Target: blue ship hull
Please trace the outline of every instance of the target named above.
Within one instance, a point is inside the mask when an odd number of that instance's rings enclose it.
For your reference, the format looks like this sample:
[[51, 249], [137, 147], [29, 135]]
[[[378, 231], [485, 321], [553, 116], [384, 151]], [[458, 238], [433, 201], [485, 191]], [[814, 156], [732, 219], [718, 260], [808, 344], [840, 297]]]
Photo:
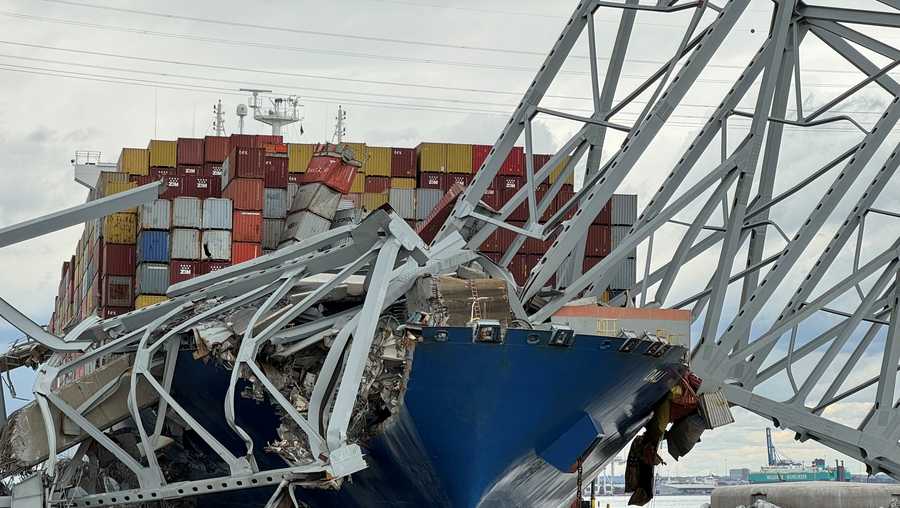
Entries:
[[[576, 495], [576, 464], [581, 457], [585, 479], [601, 468], [619, 452], [650, 418], [654, 406], [665, 396], [683, 372], [684, 347], [667, 348], [658, 356], [646, 354], [651, 342], [639, 342], [631, 352], [621, 351], [625, 339], [578, 335], [571, 346], [548, 346], [549, 332], [509, 329], [503, 344], [473, 343], [470, 328], [425, 329], [422, 342], [415, 346], [411, 372], [401, 408], [364, 447], [368, 468], [354, 475], [337, 490], [297, 489], [297, 497], [311, 507], [459, 507], [559, 506]], [[261, 446], [274, 439], [272, 422], [258, 404], [250, 401], [255, 420], [245, 423]], [[226, 379], [224, 372], [185, 358], [179, 365], [207, 378], [202, 383], [212, 391]], [[271, 490], [246, 491], [242, 506], [262, 506]], [[232, 435], [212, 406], [205, 419], [221, 436]], [[242, 453], [242, 441], [222, 439], [235, 453]], [[283, 467], [279, 460], [267, 454], [262, 467]], [[231, 506], [213, 498], [200, 500], [202, 506]], [[231, 493], [228, 503], [237, 501]]]

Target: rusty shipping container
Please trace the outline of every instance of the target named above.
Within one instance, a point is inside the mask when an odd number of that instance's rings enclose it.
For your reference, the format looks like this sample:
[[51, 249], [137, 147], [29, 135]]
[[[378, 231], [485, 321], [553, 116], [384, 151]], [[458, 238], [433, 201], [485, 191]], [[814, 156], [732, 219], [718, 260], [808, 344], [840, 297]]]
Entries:
[[287, 190], [280, 188], [265, 188], [264, 191], [263, 217], [270, 219], [284, 219], [287, 215], [289, 206], [287, 199]]
[[234, 242], [232, 245], [232, 264], [238, 264], [262, 256], [262, 248], [260, 243]]
[[392, 148], [391, 171], [390, 176], [400, 178], [416, 178], [417, 174], [417, 163], [416, 150], [407, 148]]
[[169, 272], [170, 278], [169, 283], [172, 285], [189, 280], [199, 275], [199, 261], [178, 260], [174, 260], [170, 263]]
[[104, 306], [119, 307], [126, 307], [131, 306], [134, 300], [134, 278], [130, 275], [124, 276], [108, 275], [102, 279], [102, 302]]
[[134, 244], [136, 240], [137, 228], [137, 215], [130, 213], [116, 213], [107, 216], [103, 219], [102, 232], [102, 236], [107, 243], [128, 244]]
[[149, 152], [147, 149], [133, 148], [123, 148], [117, 162], [117, 172], [133, 175], [149, 175]]
[[228, 137], [220, 136], [206, 136], [204, 139], [204, 163], [220, 163], [226, 160], [229, 153], [228, 146]]
[[262, 229], [262, 213], [257, 211], [250, 211], [238, 210], [234, 212], [232, 222], [233, 226], [232, 235], [232, 242], [248, 242], [257, 243], [261, 242], [262, 238], [261, 227]]
[[200, 231], [196, 229], [185, 229], [177, 228], [172, 230], [170, 237], [171, 247], [171, 259], [190, 260], [199, 260], [201, 256]]
[[148, 146], [149, 154], [149, 163], [150, 167], [175, 168], [177, 164], [177, 141], [151, 140]]
[[203, 216], [202, 209], [202, 200], [195, 197], [179, 197], [172, 201], [172, 226], [175, 228], [189, 228], [200, 229], [202, 226], [202, 220]]
[[201, 259], [206, 260], [227, 261], [231, 260], [232, 232], [227, 230], [208, 230], [202, 232], [201, 241]]
[[115, 244], [103, 242], [101, 260], [102, 258], [102, 266], [101, 271], [104, 276], [110, 275], [123, 276], [133, 276], [136, 264], [136, 245]]
[[281, 236], [284, 229], [285, 221], [284, 219], [263, 219], [262, 230], [262, 248], [272, 250], [278, 249], [281, 240]]
[[221, 197], [232, 200], [234, 210], [262, 211], [263, 207], [264, 184], [262, 179], [252, 179], [243, 178], [232, 180], [224, 190]]
[[190, 138], [178, 138], [176, 145], [176, 161], [177, 165], [183, 165], [202, 166], [205, 161], [204, 139]]
[[322, 183], [343, 194], [348, 193], [351, 189], [354, 179], [360, 168], [357, 162], [346, 163], [339, 157], [327, 154], [333, 154], [334, 147], [328, 145], [323, 149], [332, 151], [325, 153], [321, 153], [313, 157], [306, 171], [298, 183], [302, 184], [315, 183]]
[[209, 230], [231, 230], [232, 226], [233, 208], [231, 199], [221, 198], [208, 198], [203, 201], [203, 208], [202, 229]]

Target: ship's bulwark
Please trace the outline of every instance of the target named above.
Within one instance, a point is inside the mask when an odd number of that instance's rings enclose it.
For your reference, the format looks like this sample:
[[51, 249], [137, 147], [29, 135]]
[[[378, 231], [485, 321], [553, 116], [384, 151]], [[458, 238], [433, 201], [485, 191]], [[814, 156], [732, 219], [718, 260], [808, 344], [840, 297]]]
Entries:
[[[416, 345], [408, 385], [400, 411], [384, 424], [382, 431], [364, 445], [368, 468], [356, 474], [337, 491], [297, 489], [297, 498], [314, 507], [557, 507], [576, 494], [575, 465], [579, 456], [591, 449], [583, 465], [585, 479], [607, 463], [641, 428], [681, 374], [684, 348], [672, 347], [659, 358], [644, 354], [650, 344], [646, 341], [629, 353], [619, 351], [625, 339], [578, 335], [573, 346], [548, 346], [549, 332], [509, 329], [503, 344], [473, 343], [471, 328], [434, 328], [423, 331], [423, 342]], [[195, 381], [190, 384], [192, 392], [201, 387], [211, 391], [208, 397], [193, 393], [207, 415], [203, 422], [216, 434], [233, 435], [223, 420], [220, 390], [227, 381], [224, 371], [207, 366], [196, 369], [186, 365]], [[243, 424], [255, 436], [258, 451], [272, 438], [271, 425], [277, 419], [271, 406], [245, 400], [254, 419]], [[263, 505], [271, 490], [246, 491], [243, 506]], [[223, 438], [223, 444], [242, 454], [243, 442]], [[221, 499], [199, 498], [201, 506], [224, 506]], [[601, 436], [584, 436], [584, 423], [593, 424]], [[572, 465], [565, 473], [550, 464], [562, 461]], [[200, 362], [182, 356], [178, 366]], [[445, 332], [440, 341], [435, 340], [437, 331]], [[264, 460], [272, 467], [280, 466], [270, 460]]]

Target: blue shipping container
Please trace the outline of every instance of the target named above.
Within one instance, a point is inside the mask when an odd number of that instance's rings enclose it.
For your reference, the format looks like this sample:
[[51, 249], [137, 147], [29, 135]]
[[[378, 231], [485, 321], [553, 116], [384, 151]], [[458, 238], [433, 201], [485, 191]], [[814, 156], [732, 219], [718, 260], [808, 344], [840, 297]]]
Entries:
[[151, 262], [164, 263], [169, 262], [170, 239], [168, 231], [143, 230], [138, 236], [137, 243], [137, 263]]

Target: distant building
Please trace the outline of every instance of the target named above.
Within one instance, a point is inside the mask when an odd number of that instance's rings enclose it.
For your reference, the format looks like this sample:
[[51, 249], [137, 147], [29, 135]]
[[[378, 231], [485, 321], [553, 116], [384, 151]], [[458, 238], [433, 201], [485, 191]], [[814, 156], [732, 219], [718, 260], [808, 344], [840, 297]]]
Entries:
[[730, 469], [728, 475], [730, 480], [735, 481], [749, 481], [749, 478], [751, 471], [749, 468], [740, 468], [738, 469]]

